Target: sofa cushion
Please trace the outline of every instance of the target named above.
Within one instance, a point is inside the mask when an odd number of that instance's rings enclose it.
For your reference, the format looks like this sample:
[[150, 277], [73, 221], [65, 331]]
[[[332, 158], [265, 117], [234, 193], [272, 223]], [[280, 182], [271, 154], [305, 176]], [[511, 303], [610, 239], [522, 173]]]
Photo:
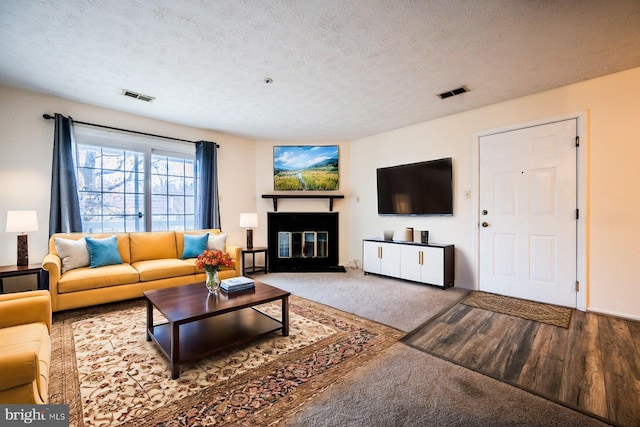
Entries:
[[184, 246], [182, 257], [183, 259], [192, 258], [196, 258], [207, 248], [207, 244], [209, 236], [209, 232], [201, 235], [183, 234]]
[[[4, 366], [8, 368], [2, 375], [0, 379], [0, 390], [36, 381], [38, 394], [45, 403], [48, 399], [48, 382], [51, 354], [49, 331], [46, 324], [40, 322], [9, 327], [0, 329], [0, 356]], [[11, 368], [15, 361], [15, 367]]]
[[178, 258], [176, 246], [175, 232], [151, 232], [129, 233], [130, 240], [131, 260], [132, 264], [139, 261]]
[[61, 278], [58, 283], [58, 293], [65, 293], [106, 287], [120, 285], [135, 283], [139, 281], [139, 272], [129, 264], [117, 264], [95, 268], [80, 268], [66, 272]]
[[90, 265], [90, 257], [85, 238], [84, 237], [78, 240], [67, 239], [56, 237], [54, 239], [57, 253], [61, 260], [61, 266], [62, 264], [61, 272], [63, 273], [69, 270], [81, 267], [85, 267]]
[[85, 238], [90, 257], [90, 267], [93, 268], [117, 264], [122, 264], [122, 259], [119, 255], [117, 237], [114, 235], [109, 237], [100, 239], [88, 236]]
[[161, 279], [195, 274], [195, 265], [189, 260], [174, 259], [162, 259], [141, 261], [133, 263], [132, 265], [139, 273], [140, 281], [143, 282]]

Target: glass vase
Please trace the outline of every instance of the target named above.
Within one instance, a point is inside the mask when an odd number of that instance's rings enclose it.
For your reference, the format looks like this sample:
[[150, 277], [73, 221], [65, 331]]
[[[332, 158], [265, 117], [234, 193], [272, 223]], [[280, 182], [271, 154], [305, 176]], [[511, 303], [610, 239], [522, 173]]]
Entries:
[[220, 287], [220, 283], [221, 283], [219, 278], [218, 271], [206, 271], [206, 286], [210, 294], [216, 294], [218, 290]]

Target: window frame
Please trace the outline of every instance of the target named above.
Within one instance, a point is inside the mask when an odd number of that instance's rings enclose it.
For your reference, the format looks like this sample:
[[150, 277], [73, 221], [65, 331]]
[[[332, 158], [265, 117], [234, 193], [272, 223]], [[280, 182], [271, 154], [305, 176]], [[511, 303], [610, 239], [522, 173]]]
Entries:
[[198, 197], [198, 180], [196, 162], [196, 151], [195, 144], [187, 142], [171, 141], [156, 137], [125, 133], [120, 131], [99, 129], [90, 126], [74, 125], [73, 157], [74, 167], [74, 173], [78, 173], [78, 165], [77, 161], [78, 145], [84, 145], [137, 152], [144, 155], [144, 180], [143, 197], [145, 209], [144, 214], [144, 225], [145, 231], [166, 231], [153, 229], [152, 195], [152, 173], [151, 162], [154, 155], [191, 160], [194, 164], [194, 227], [197, 227]]

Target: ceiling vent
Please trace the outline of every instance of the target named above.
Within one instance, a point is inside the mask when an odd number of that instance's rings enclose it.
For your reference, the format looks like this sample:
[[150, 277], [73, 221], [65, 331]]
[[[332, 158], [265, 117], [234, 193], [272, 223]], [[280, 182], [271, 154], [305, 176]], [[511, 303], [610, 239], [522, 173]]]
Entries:
[[148, 95], [145, 95], [135, 92], [127, 90], [123, 90], [122, 94], [129, 97], [143, 101], [147, 102], [151, 102], [156, 98]]
[[441, 99], [445, 99], [449, 97], [455, 96], [469, 91], [468, 87], [463, 86], [462, 87], [448, 91], [438, 94], [438, 95]]

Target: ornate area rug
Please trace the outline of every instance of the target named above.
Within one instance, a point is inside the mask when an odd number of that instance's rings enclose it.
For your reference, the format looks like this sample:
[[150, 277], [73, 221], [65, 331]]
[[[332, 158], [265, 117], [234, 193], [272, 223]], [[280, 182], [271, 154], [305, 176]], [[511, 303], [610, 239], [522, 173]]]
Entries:
[[[153, 342], [147, 342], [145, 334], [146, 310], [143, 299], [54, 314], [50, 382], [50, 404], [65, 403], [70, 405], [70, 426], [156, 425], [161, 426], [231, 425], [266, 425], [278, 423], [300, 409], [303, 404], [375, 357], [402, 337], [403, 332], [292, 295], [290, 302], [290, 336], [284, 337], [279, 333], [270, 334], [251, 343], [234, 349], [220, 352], [200, 361], [182, 365], [179, 379], [171, 381], [169, 363]], [[280, 303], [270, 303], [259, 307], [261, 311], [279, 319]], [[157, 311], [153, 319], [160, 317]]]
[[482, 292], [473, 292], [460, 303], [474, 307], [484, 309], [525, 319], [535, 321], [565, 328], [569, 328], [572, 312], [570, 308], [563, 307], [503, 296]]

